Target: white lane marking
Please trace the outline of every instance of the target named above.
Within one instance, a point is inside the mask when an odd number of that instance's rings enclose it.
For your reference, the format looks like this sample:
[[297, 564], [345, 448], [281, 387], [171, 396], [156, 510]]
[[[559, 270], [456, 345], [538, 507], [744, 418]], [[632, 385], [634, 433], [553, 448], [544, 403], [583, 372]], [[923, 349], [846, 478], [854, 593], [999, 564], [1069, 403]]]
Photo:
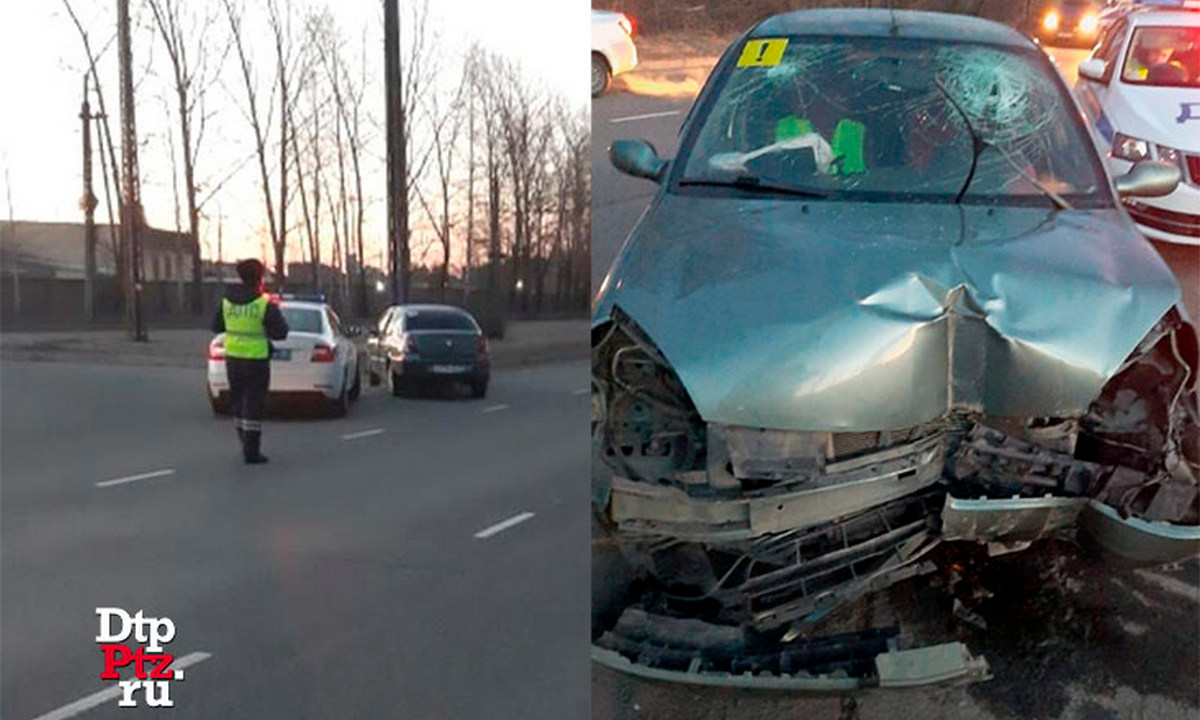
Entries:
[[349, 440], [381, 434], [385, 432], [385, 429], [380, 428], [347, 434], [342, 435], [342, 440]]
[[478, 539], [486, 539], [496, 534], [528, 520], [534, 517], [536, 513], [530, 512], [523, 512], [508, 519], [487, 528], [475, 534], [474, 537]]
[[508, 404], [498, 404], [483, 409], [481, 412], [486, 413], [490, 413], [510, 408]]
[[654, 118], [667, 117], [680, 114], [680, 109], [671, 111], [659, 112], [611, 119], [610, 123], [621, 123]]
[[98, 487], [105, 487], [143, 480], [172, 475], [176, 472], [173, 468], [161, 470], [94, 483]]
[[[33, 719], [36, 720], [65, 720], [87, 711], [106, 702], [120, 698], [123, 694], [119, 685], [114, 682], [110, 687]], [[174, 670], [179, 671], [188, 666], [198, 663], [211, 657], [211, 653], [203, 652], [194, 652], [176, 660], [171, 664]], [[182, 674], [177, 674], [175, 679], [182, 679]]]
[[1172, 577], [1161, 575], [1157, 573], [1142, 569], [1136, 569], [1133, 573], [1145, 581], [1155, 585], [1161, 589], [1193, 602], [1200, 602], [1200, 588]]
[[590, 393], [590, 388], [583, 388], [575, 390], [570, 394], [577, 396], [586, 394]]

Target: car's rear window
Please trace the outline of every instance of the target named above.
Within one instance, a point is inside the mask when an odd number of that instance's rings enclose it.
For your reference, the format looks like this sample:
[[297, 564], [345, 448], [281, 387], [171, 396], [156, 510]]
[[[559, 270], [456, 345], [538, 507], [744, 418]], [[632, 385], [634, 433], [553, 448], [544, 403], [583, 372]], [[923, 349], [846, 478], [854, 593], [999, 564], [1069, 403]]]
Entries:
[[320, 311], [313, 309], [282, 306], [281, 310], [290, 332], [321, 334], [323, 330]]
[[458, 312], [443, 310], [409, 310], [406, 314], [405, 326], [407, 330], [442, 330], [475, 331], [476, 327], [473, 321], [467, 316]]

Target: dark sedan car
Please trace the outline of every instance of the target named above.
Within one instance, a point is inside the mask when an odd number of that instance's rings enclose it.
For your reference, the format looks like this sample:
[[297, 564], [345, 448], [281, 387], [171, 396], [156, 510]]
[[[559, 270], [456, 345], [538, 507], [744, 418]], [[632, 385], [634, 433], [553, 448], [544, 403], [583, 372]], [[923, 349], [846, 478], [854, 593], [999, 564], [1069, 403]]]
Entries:
[[[1175, 277], [1121, 208], [1120, 198], [1167, 195], [1181, 182], [1178, 166], [1143, 161], [1115, 180], [1107, 175], [1075, 102], [1043, 51], [1011, 28], [976, 18], [884, 10], [823, 10], [767, 18], [731, 46], [717, 65], [684, 124], [677, 157], [668, 163], [645, 141], [614, 141], [609, 155], [618, 169], [662, 185], [601, 285], [593, 314], [593, 656], [599, 663], [647, 677], [708, 685], [831, 691], [987, 678], [987, 665], [958, 642], [918, 647], [884, 629], [834, 630], [867, 595], [914, 576], [937, 573], [944, 588], [955, 587], [956, 557], [1016, 552], [1075, 526], [1105, 551], [1136, 562], [1164, 562], [1190, 556], [1200, 548], [1197, 344]], [[963, 613], [978, 597], [964, 593]]]
[[1031, 20], [1037, 23], [1031, 34], [1042, 44], [1053, 47], [1082, 47], [1089, 48], [1096, 44], [1100, 23], [1100, 15], [1108, 4], [1102, 0], [1052, 0], [1043, 4], [1040, 12]]
[[469, 385], [473, 396], [479, 398], [486, 396], [490, 375], [490, 361], [487, 341], [479, 325], [470, 313], [452, 306], [427, 304], [396, 305], [385, 311], [368, 339], [369, 379], [372, 386], [386, 380], [393, 395], [401, 396], [407, 391], [429, 386], [462, 383]]

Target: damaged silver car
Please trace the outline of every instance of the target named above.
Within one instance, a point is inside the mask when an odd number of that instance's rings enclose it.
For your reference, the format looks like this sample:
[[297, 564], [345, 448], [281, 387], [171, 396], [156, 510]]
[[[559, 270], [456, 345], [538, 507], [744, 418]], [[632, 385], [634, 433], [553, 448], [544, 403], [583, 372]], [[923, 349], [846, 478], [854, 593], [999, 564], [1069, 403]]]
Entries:
[[821, 628], [857, 599], [914, 576], [940, 571], [946, 549], [970, 544], [991, 554], [1020, 552], [1038, 540], [1068, 530], [1115, 557], [1153, 564], [1191, 556], [1200, 548], [1200, 435], [1196, 403], [1197, 340], [1172, 273], [1122, 210], [1117, 198], [1168, 194], [1180, 180], [1178, 169], [1144, 161], [1123, 177], [1109, 179], [1068, 90], [1042, 51], [1010, 28], [974, 18], [883, 10], [800, 11], [767, 19], [729, 47], [685, 121], [677, 157], [668, 163], [643, 141], [617, 141], [609, 153], [618, 169], [662, 184], [613, 265], [596, 299], [593, 321], [593, 658], [622, 672], [699, 684], [815, 691], [985, 679], [988, 665], [959, 642], [919, 648], [897, 627], [830, 633]]

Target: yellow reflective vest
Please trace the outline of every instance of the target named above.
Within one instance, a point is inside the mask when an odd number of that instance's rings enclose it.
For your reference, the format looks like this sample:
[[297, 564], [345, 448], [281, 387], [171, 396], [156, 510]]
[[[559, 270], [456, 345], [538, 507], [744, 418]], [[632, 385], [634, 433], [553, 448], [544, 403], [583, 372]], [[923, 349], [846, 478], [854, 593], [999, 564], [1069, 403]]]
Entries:
[[270, 358], [270, 344], [265, 331], [264, 320], [269, 301], [267, 295], [261, 295], [248, 304], [235, 304], [227, 298], [222, 300], [222, 311], [225, 328], [225, 352], [227, 358], [265, 360]]

